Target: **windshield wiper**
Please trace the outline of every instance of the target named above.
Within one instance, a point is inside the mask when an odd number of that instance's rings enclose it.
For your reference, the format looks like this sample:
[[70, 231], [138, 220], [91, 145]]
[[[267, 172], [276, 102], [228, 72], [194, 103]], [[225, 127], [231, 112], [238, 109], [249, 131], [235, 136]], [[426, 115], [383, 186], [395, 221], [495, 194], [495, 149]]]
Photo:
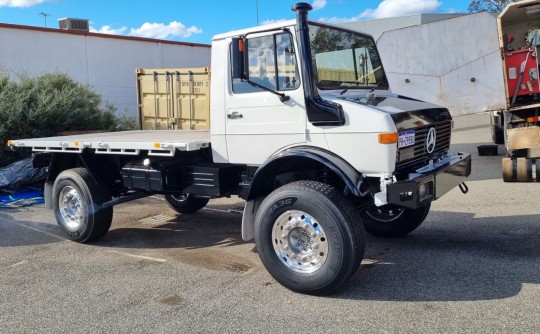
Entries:
[[[368, 93], [368, 95], [373, 95], [373, 94], [375, 90], [376, 89], [383, 86], [384, 84], [383, 82], [379, 82], [373, 87], [372, 87]], [[342, 95], [346, 93], [351, 87], [350, 85], [349, 87], [347, 87], [340, 92], [340, 95]], [[353, 83], [357, 85], [360, 85], [361, 83], [357, 81], [345, 81], [343, 82], [349, 83]], [[369, 86], [362, 86], [362, 88], [369, 88]]]
[[274, 90], [259, 84], [248, 79], [246, 82], [253, 86], [269, 92], [279, 96], [281, 102], [283, 103], [290, 100], [290, 97], [283, 93], [280, 93]]

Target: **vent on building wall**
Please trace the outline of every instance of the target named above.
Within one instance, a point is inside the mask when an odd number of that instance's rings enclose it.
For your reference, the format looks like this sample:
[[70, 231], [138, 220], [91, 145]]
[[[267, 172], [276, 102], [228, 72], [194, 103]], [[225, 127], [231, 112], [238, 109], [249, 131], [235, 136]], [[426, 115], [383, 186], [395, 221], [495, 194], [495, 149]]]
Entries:
[[59, 22], [59, 28], [62, 30], [69, 30], [84, 31], [88, 32], [89, 30], [89, 20], [85, 19], [64, 18], [58, 20]]

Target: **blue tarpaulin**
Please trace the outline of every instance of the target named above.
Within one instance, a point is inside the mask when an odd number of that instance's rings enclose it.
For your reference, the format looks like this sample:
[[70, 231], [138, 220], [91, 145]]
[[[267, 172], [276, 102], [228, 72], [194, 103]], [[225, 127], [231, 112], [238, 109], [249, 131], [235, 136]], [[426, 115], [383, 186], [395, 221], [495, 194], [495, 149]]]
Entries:
[[44, 181], [47, 175], [47, 168], [33, 168], [32, 163], [32, 159], [28, 158], [14, 163], [6, 167], [0, 168], [0, 208], [23, 207], [43, 203], [43, 190], [40, 190], [43, 186]]
[[10, 194], [6, 193], [0, 193], [0, 208], [23, 207], [44, 203], [43, 190], [24, 189], [20, 189]]
[[34, 168], [32, 165], [32, 158], [27, 158], [11, 164], [6, 167], [0, 168], [0, 191], [4, 188], [13, 189], [21, 188], [25, 186], [44, 181], [47, 175], [48, 168]]

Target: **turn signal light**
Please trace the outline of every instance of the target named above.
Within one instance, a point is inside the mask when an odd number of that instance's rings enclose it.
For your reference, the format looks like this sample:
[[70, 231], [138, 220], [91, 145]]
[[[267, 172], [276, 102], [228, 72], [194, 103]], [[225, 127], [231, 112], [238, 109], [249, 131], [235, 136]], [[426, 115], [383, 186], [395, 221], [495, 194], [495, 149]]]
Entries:
[[384, 144], [394, 144], [398, 142], [398, 134], [397, 132], [394, 132], [390, 133], [380, 133], [378, 137], [378, 139], [379, 143]]
[[244, 52], [244, 41], [243, 39], [239, 39], [238, 44], [239, 42], [239, 52]]
[[7, 142], [7, 146], [12, 146], [13, 142], [12, 140], [8, 140]]

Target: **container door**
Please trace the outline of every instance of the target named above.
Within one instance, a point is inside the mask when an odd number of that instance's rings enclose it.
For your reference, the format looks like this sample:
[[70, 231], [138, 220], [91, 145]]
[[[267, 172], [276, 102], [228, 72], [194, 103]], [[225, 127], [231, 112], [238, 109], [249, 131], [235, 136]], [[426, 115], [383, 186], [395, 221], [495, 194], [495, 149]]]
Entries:
[[[274, 153], [290, 145], [306, 143], [306, 118], [304, 96], [301, 88], [292, 37], [290, 33], [279, 32], [249, 39], [247, 50], [249, 57], [249, 82], [236, 79], [232, 80], [232, 88], [227, 100], [226, 139], [229, 162], [259, 165]], [[288, 100], [282, 102], [276, 92], [287, 96]]]

